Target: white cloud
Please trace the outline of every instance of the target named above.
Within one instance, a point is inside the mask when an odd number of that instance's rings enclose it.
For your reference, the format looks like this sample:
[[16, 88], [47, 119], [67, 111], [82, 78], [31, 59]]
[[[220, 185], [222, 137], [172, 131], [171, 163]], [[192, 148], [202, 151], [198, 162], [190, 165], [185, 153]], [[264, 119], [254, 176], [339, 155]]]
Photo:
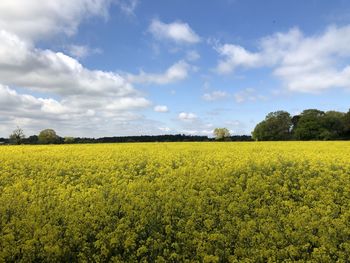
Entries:
[[[47, 117], [56, 115], [58, 118], [62, 118], [64, 115], [70, 111], [72, 113], [78, 113], [77, 109], [72, 110], [53, 99], [49, 98], [50, 99], [37, 98], [31, 95], [25, 94], [20, 94], [14, 90], [6, 86], [0, 85], [0, 112], [8, 116], [12, 116], [24, 118], [29, 117], [31, 118], [37, 115], [43, 118], [43, 114]], [[84, 114], [83, 111], [79, 113]]]
[[254, 122], [251, 124], [254, 126], [250, 127], [245, 121], [235, 120], [229, 120], [231, 121], [226, 121], [224, 125], [230, 130], [231, 135], [250, 135], [251, 131], [254, 127], [257, 124]]
[[115, 2], [126, 15], [134, 15], [134, 12], [139, 3], [139, 1], [137, 0], [120, 0]]
[[141, 97], [121, 97], [123, 98], [114, 99], [112, 103], [107, 104], [105, 107], [105, 109], [115, 112], [118, 111], [123, 111], [138, 108], [144, 108], [150, 106], [150, 102], [146, 99]]
[[193, 50], [187, 52], [187, 56], [186, 57], [188, 61], [195, 61], [199, 59], [200, 59], [200, 55], [197, 51]]
[[70, 36], [76, 33], [81, 22], [93, 16], [101, 17], [105, 19], [108, 18], [108, 10], [111, 5], [115, 4], [127, 15], [132, 15], [138, 4], [139, 0], [76, 0], [72, 1], [62, 0], [50, 0], [46, 1], [42, 0], [4, 0], [0, 2], [0, 29], [8, 31], [20, 36], [24, 39], [34, 41], [38, 40], [62, 33]]
[[[107, 18], [110, 5], [116, 3], [123, 12], [131, 14], [137, 6], [137, 0], [79, 0], [73, 1], [59, 0], [53, 1], [31, 0], [13, 0], [11, 1], [0, 1], [0, 113], [1, 117], [0, 130], [5, 137], [15, 126], [19, 125], [29, 133], [36, 133], [43, 128], [51, 127], [61, 131], [71, 132], [74, 136], [102, 136], [107, 135], [152, 133], [157, 131], [156, 127], [162, 123], [155, 124], [139, 114], [137, 110], [152, 106], [151, 102], [140, 94], [126, 78], [114, 72], [98, 70], [91, 70], [85, 67], [76, 59], [61, 52], [55, 52], [49, 49], [40, 49], [35, 46], [35, 42], [60, 34], [71, 36], [77, 32], [80, 23], [91, 16], [96, 16]], [[66, 46], [67, 51], [77, 59], [100, 51], [84, 45]]]
[[188, 121], [190, 122], [196, 120], [198, 118], [196, 114], [192, 113], [182, 112], [178, 115], [178, 119], [182, 121]]
[[241, 103], [245, 101], [245, 96], [240, 93], [236, 93], [234, 96], [235, 100], [237, 103]]
[[28, 94], [21, 94], [14, 90], [6, 86], [0, 85], [0, 115], [7, 119], [1, 123], [6, 126], [7, 134], [12, 129], [18, 125], [30, 132], [34, 133], [41, 129], [53, 126], [60, 131], [66, 128], [64, 132], [75, 130], [75, 135], [80, 136], [84, 134], [87, 136], [101, 136], [106, 135], [97, 132], [111, 132], [111, 130], [104, 130], [104, 127], [115, 126], [112, 131], [118, 133], [123, 132], [121, 126], [142, 120], [143, 117], [133, 112], [135, 110], [150, 106], [150, 102], [141, 97], [104, 98], [100, 99], [89, 96], [70, 96], [61, 100], [57, 100], [52, 98], [38, 98]]
[[178, 123], [179, 129], [177, 130], [181, 133], [189, 134], [194, 135], [212, 135], [212, 131], [214, 128], [214, 124], [210, 122], [207, 122], [207, 119], [201, 118], [197, 115], [193, 113], [189, 112], [181, 112], [178, 116]]
[[300, 30], [296, 29], [292, 29], [285, 33], [278, 33], [261, 39], [257, 52], [251, 52], [237, 45], [226, 44], [215, 48], [223, 58], [219, 62], [217, 68], [218, 72], [227, 74], [233, 72], [237, 67], [245, 68], [272, 67], [274, 75], [282, 80], [290, 91], [309, 92], [318, 92], [332, 88], [350, 88], [350, 66], [346, 61], [350, 56], [350, 26], [338, 27], [334, 26], [329, 28], [319, 35], [308, 36], [304, 36]]
[[60, 52], [56, 53], [49, 50], [42, 50], [31, 47], [31, 45], [21, 40], [17, 36], [0, 30], [0, 78], [3, 84], [23, 87], [38, 91], [63, 95], [86, 94], [94, 95], [98, 96], [102, 94], [105, 96], [109, 95], [120, 96], [125, 96], [136, 92], [132, 86], [120, 75], [110, 72], [86, 69], [76, 60]]
[[179, 132], [184, 134], [191, 135], [206, 136], [210, 136], [209, 137], [213, 135], [213, 130], [186, 130], [186, 129]]
[[216, 50], [224, 59], [219, 60], [217, 71], [222, 74], [227, 74], [232, 72], [238, 68], [256, 68], [264, 66], [274, 66], [283, 60], [284, 56], [298, 45], [302, 40], [302, 33], [297, 29], [292, 29], [285, 34], [281, 33], [277, 33], [271, 36], [266, 37], [260, 40], [258, 50], [257, 52], [251, 52], [240, 46], [232, 44], [215, 45]]
[[72, 56], [78, 58], [83, 58], [87, 56], [88, 56], [89, 52], [89, 48], [87, 46], [81, 45], [70, 45], [68, 48], [68, 53]]
[[[62, 53], [49, 50], [42, 50], [34, 47], [31, 42], [26, 41], [11, 33], [0, 29], [0, 71], [1, 103], [0, 107], [1, 115], [6, 117], [6, 121], [2, 122], [0, 126], [4, 125], [9, 128], [0, 130], [10, 129], [18, 125], [26, 129], [35, 130], [34, 124], [38, 127], [52, 127], [53, 122], [59, 130], [66, 126], [67, 130], [76, 129], [84, 134], [100, 132], [107, 132], [101, 127], [107, 127], [113, 124], [120, 128], [122, 123], [139, 121], [142, 117], [133, 111], [148, 107], [152, 104], [140, 95], [138, 91], [123, 77], [113, 72], [108, 72], [97, 70], [90, 70], [81, 65], [77, 60]], [[48, 98], [39, 98], [29, 94], [38, 92]], [[20, 87], [21, 93], [9, 87]], [[110, 123], [104, 123], [107, 118]], [[113, 131], [118, 131], [114, 126]]]
[[254, 67], [258, 66], [258, 62], [260, 61], [260, 57], [259, 54], [255, 54], [249, 52], [243, 48], [236, 45], [226, 44], [217, 48], [218, 53], [222, 56], [225, 57], [225, 60], [221, 60], [218, 65], [216, 70], [220, 73], [224, 74], [232, 72], [235, 68], [240, 66], [247, 67]]
[[137, 75], [129, 74], [127, 76], [128, 81], [132, 83], [155, 84], [162, 85], [171, 83], [179, 81], [186, 79], [191, 68], [191, 66], [187, 63], [186, 62], [181, 60], [170, 67], [163, 73], [157, 74], [150, 73], [146, 73], [142, 71]]
[[178, 21], [171, 23], [167, 24], [157, 19], [153, 19], [149, 27], [149, 31], [156, 39], [163, 40], [170, 40], [175, 42], [179, 44], [194, 44], [200, 42], [200, 37], [192, 30], [188, 24]]
[[157, 112], [165, 113], [169, 111], [168, 107], [165, 105], [157, 105], [154, 107], [154, 111]]
[[163, 132], [170, 132], [171, 130], [171, 128], [167, 127], [159, 127], [158, 129]]
[[38, 98], [28, 94], [21, 94], [7, 86], [0, 85], [0, 111], [7, 111], [7, 115], [19, 117], [30, 117], [36, 119], [40, 119], [48, 117], [58, 119], [76, 115], [80, 117], [89, 116], [94, 116], [98, 115], [103, 116], [113, 116], [117, 117], [119, 113], [139, 108], [150, 107], [150, 102], [144, 98], [138, 97], [107, 98], [103, 98], [103, 100], [96, 100], [92, 97], [87, 97], [83, 95], [82, 97], [75, 96], [71, 97], [67, 97], [61, 100], [57, 100], [52, 98]]
[[106, 17], [108, 13], [108, 9], [112, 1], [110, 0], [76, 0], [72, 1], [62, 0], [49, 1], [37, 0], [4, 0], [0, 2], [0, 29], [2, 29], [16, 34], [28, 40], [35, 40], [48, 37], [58, 33], [63, 33], [69, 35], [75, 34], [80, 23], [85, 19], [91, 16], [99, 16]]
[[232, 135], [237, 135], [250, 134], [250, 131], [245, 123], [238, 120], [218, 120], [217, 116], [212, 122], [208, 122], [209, 118], [202, 119], [198, 117], [198, 118], [191, 122], [187, 121], [180, 121], [180, 128], [179, 132], [182, 133], [194, 135], [205, 135], [210, 137], [214, 136], [213, 132], [216, 127], [227, 127]]
[[235, 100], [237, 103], [241, 103], [249, 101], [254, 102], [258, 100], [266, 100], [267, 98], [267, 97], [263, 95], [257, 94], [256, 90], [252, 88], [247, 88], [238, 92], [233, 95]]
[[205, 81], [203, 84], [203, 88], [206, 92], [207, 91], [210, 89], [211, 85], [209, 81]]
[[95, 48], [93, 48], [93, 49], [88, 46], [84, 45], [70, 45], [66, 48], [68, 53], [72, 56], [78, 59], [84, 58], [93, 54], [98, 54], [102, 53], [101, 49]]
[[209, 101], [214, 101], [222, 99], [229, 97], [229, 94], [228, 93], [224, 91], [217, 90], [209, 93], [205, 93], [202, 97], [204, 100]]

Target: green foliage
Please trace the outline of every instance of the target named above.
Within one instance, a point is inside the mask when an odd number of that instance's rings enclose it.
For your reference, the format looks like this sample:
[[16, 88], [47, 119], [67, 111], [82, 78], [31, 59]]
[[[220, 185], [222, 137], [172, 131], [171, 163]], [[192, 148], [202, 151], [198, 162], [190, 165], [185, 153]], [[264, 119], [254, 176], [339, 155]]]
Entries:
[[302, 140], [323, 139], [321, 135], [323, 133], [328, 130], [324, 127], [323, 119], [324, 121], [325, 112], [314, 109], [310, 109], [308, 110], [304, 110], [301, 114], [298, 122], [296, 127], [293, 130], [294, 138], [300, 140]]
[[267, 115], [264, 121], [260, 122], [255, 128], [252, 134], [253, 135], [253, 139], [261, 141], [270, 141], [287, 140], [291, 138], [291, 133], [292, 121], [291, 117], [289, 113], [284, 111], [275, 111], [277, 112], [272, 112]]
[[215, 128], [213, 134], [214, 132], [215, 139], [218, 140], [224, 140], [230, 137], [231, 136], [229, 130], [226, 128]]
[[65, 145], [66, 144], [70, 144], [74, 143], [75, 140], [74, 137], [65, 137], [64, 140]]
[[345, 114], [343, 119], [344, 127], [344, 134], [346, 137], [350, 137], [350, 108], [349, 111]]
[[76, 145], [0, 147], [0, 262], [348, 262], [350, 257], [350, 162], [350, 142], [270, 142], [266, 143], [193, 143]]
[[316, 109], [309, 109], [303, 111], [300, 115], [296, 115], [292, 117], [287, 112], [281, 111], [270, 113], [266, 116], [265, 120], [259, 123], [255, 128], [252, 134], [254, 139], [262, 141], [283, 140], [295, 139], [296, 140], [327, 140], [346, 139], [350, 139], [350, 111], [346, 113], [335, 111], [324, 112]]
[[17, 127], [17, 129], [15, 129], [9, 137], [11, 143], [18, 145], [22, 144], [22, 143], [25, 138], [25, 136], [23, 130], [21, 128]]
[[25, 141], [25, 143], [30, 144], [37, 144], [38, 142], [38, 136], [36, 135], [31, 135], [33, 136], [29, 136]]
[[56, 133], [53, 129], [46, 129], [42, 131], [41, 131], [38, 137], [38, 142], [41, 144], [53, 144], [58, 142], [59, 138]]

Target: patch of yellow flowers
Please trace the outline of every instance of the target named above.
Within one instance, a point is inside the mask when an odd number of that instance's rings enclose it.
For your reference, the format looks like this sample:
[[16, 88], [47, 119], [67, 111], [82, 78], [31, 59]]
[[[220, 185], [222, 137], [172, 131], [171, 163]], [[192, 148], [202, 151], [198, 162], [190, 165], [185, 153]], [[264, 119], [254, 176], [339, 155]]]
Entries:
[[350, 254], [350, 142], [251, 142], [247, 143], [167, 143], [31, 146], [0, 146], [0, 262], [234, 262], [349, 262]]

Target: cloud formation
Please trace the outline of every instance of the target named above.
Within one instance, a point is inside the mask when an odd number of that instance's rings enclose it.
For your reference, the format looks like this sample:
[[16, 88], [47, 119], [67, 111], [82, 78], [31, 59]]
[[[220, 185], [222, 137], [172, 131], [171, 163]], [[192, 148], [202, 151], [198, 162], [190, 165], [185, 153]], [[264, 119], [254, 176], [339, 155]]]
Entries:
[[112, 3], [116, 3], [125, 14], [130, 15], [134, 15], [134, 12], [139, 3], [139, 0], [118, 0], [120, 1], [115, 1]]
[[237, 103], [241, 103], [249, 101], [251, 102], [255, 102], [259, 100], [266, 100], [267, 98], [266, 96], [259, 94], [258, 94], [256, 90], [252, 88], [247, 88], [237, 92], [233, 95], [235, 100]]
[[[1, 1], [0, 6], [0, 109], [2, 119], [0, 131], [8, 132], [17, 125], [34, 132], [39, 127], [56, 127], [59, 131], [64, 127], [68, 130], [75, 131], [75, 136], [80, 131], [93, 137], [99, 130], [101, 136], [104, 132], [113, 130], [117, 133], [123, 127], [128, 127], [129, 131], [132, 127], [131, 123], [146, 123], [146, 119], [135, 111], [152, 106], [151, 102], [140, 94], [126, 78], [114, 72], [98, 70], [91, 70], [85, 67], [76, 59], [61, 52], [55, 52], [49, 49], [41, 49], [36, 47], [35, 41], [58, 34], [72, 35], [76, 33], [79, 25], [83, 20], [91, 16], [99, 16], [106, 17], [111, 1], [107, 0], [49, 1], [29, 0], [24, 2], [15, 0], [13, 1]], [[92, 50], [84, 46], [76, 46], [72, 50], [76, 57], [82, 57]], [[115, 124], [116, 128], [112, 128]]]
[[91, 55], [96, 54], [101, 54], [102, 52], [102, 50], [98, 48], [90, 48], [89, 46], [85, 45], [74, 45], [74, 44], [66, 47], [67, 52], [73, 57], [77, 59], [82, 59]]
[[76, 33], [81, 22], [89, 17], [94, 16], [107, 17], [108, 13], [108, 9], [112, 2], [112, 0], [76, 0], [72, 1], [60, 0], [51, 1], [33, 0], [12, 0], [10, 1], [0, 1], [0, 29], [8, 31], [20, 36], [25, 39], [30, 40], [35, 40], [49, 37], [56, 34], [61, 33], [68, 35], [72, 35]]
[[200, 59], [201, 56], [200, 55], [196, 50], [190, 50], [192, 51], [188, 51], [186, 57], [188, 61], [195, 61], [199, 59]]
[[168, 107], [165, 105], [157, 105], [154, 107], [154, 111], [156, 112], [165, 113], [169, 111]]
[[198, 118], [196, 114], [189, 112], [182, 112], [178, 115], [178, 119], [182, 121], [191, 122], [197, 119]]
[[169, 40], [174, 42], [178, 44], [195, 44], [200, 42], [200, 38], [191, 28], [188, 24], [180, 21], [176, 21], [168, 24], [163, 22], [158, 19], [153, 19], [149, 27], [149, 31], [156, 39], [161, 40]]
[[131, 82], [131, 83], [154, 84], [163, 85], [183, 80], [187, 78], [191, 67], [188, 63], [182, 60], [169, 67], [164, 73], [154, 74], [156, 73], [147, 73], [143, 71], [141, 71], [138, 75], [128, 74], [127, 75], [127, 80]]
[[127, 96], [136, 92], [130, 83], [129, 83], [119, 75], [112, 72], [107, 72], [96, 70], [90, 70], [82, 66], [77, 60], [62, 53], [49, 50], [41, 50], [33, 47], [12, 34], [2, 30], [0, 33], [0, 78], [3, 84], [21, 87], [41, 92], [57, 94], [61, 96], [83, 94], [97, 96]]
[[307, 37], [297, 28], [292, 29], [285, 33], [277, 33], [266, 37], [260, 40], [257, 52], [249, 51], [243, 47], [231, 44], [218, 45], [216, 49], [222, 58], [218, 61], [217, 72], [224, 74], [228, 74], [233, 72], [239, 68], [252, 68], [269, 67], [273, 69], [273, 74], [281, 80], [289, 90], [293, 91], [313, 93], [333, 88], [350, 88], [350, 66], [345, 62], [350, 56], [350, 26], [346, 26], [340, 27], [332, 26], [320, 34]]
[[215, 91], [203, 94], [202, 98], [207, 101], [215, 101], [229, 97], [229, 94], [227, 92], [219, 90], [217, 90]]

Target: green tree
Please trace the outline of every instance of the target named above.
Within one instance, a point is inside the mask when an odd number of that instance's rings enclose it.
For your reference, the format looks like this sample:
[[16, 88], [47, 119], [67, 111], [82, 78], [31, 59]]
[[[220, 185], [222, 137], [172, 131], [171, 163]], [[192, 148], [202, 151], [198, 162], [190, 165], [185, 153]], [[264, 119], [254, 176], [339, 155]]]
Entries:
[[65, 145], [66, 144], [70, 144], [74, 143], [75, 140], [74, 137], [65, 137], [64, 140]]
[[343, 134], [345, 138], [350, 138], [350, 108], [349, 110], [344, 116], [343, 121], [343, 125], [344, 131], [343, 129]]
[[264, 121], [260, 122], [255, 128], [252, 134], [253, 135], [253, 139], [261, 141], [268, 141], [287, 140], [291, 138], [292, 119], [289, 113], [285, 111], [275, 111], [277, 112], [272, 112], [267, 115]]
[[37, 144], [38, 142], [38, 136], [36, 135], [32, 135], [30, 136], [26, 139], [26, 143], [31, 144]]
[[292, 124], [292, 130], [296, 128], [298, 124], [300, 117], [300, 115], [295, 115], [291, 118]]
[[229, 130], [226, 128], [215, 128], [213, 134], [214, 132], [215, 139], [218, 140], [224, 140], [230, 137], [231, 136]]
[[252, 133], [252, 136], [254, 140], [259, 141], [269, 140], [270, 139], [269, 132], [266, 121], [264, 120], [256, 125]]
[[[344, 133], [345, 126], [344, 119], [346, 114], [342, 112], [334, 111], [327, 111], [323, 117], [323, 122], [322, 120], [323, 128], [326, 130], [321, 133], [321, 138], [319, 139], [327, 140], [340, 138]], [[324, 136], [325, 134], [327, 135], [328, 133], [328, 136]]]
[[329, 130], [325, 127], [324, 122], [325, 112], [315, 109], [308, 109], [303, 111], [300, 115], [297, 125], [293, 130], [293, 135], [295, 139], [300, 140], [316, 140], [323, 139], [327, 137], [331, 136]]
[[25, 136], [23, 130], [21, 128], [17, 127], [11, 134], [9, 137], [11, 143], [19, 145], [22, 144], [23, 140], [24, 138], [25, 140]]
[[56, 133], [53, 129], [44, 129], [46, 130], [41, 131], [38, 137], [38, 139], [39, 143], [44, 144], [53, 144], [58, 142], [59, 138]]

